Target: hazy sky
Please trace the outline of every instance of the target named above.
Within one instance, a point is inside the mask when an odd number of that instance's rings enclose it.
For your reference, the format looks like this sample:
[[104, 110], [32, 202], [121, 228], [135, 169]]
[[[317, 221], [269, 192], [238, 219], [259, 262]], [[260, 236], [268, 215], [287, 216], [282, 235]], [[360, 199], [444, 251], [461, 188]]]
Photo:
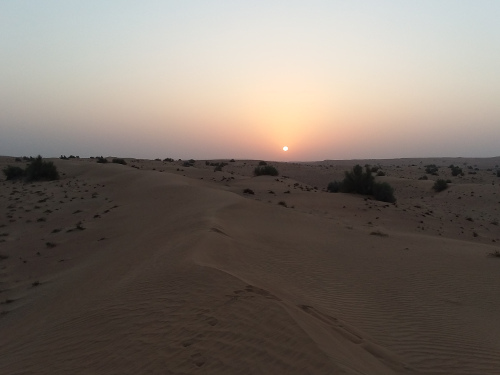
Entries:
[[443, 156], [500, 156], [500, 1], [463, 0], [323, 1], [229, 1], [144, 1], [0, 0], [0, 155], [106, 155], [153, 158], [245, 158], [279, 160], [306, 160]]

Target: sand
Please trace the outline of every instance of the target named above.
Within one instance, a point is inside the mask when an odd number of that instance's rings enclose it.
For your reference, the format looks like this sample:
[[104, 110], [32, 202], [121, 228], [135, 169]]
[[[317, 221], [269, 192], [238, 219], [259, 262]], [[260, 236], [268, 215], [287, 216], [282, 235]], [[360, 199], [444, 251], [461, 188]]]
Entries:
[[[301, 163], [274, 163], [281, 175], [252, 177], [257, 161], [235, 160], [218, 172], [201, 160], [186, 168], [181, 161], [170, 162], [127, 159], [128, 165], [97, 164], [94, 159], [53, 160], [62, 174], [60, 181], [28, 183], [0, 181], [0, 374], [500, 374], [500, 259], [488, 255], [500, 250], [500, 179], [495, 174], [500, 158], [483, 159], [437, 158]], [[356, 163], [380, 165], [386, 176], [376, 178], [395, 186], [396, 205], [376, 201], [364, 196], [326, 193], [326, 185]], [[447, 190], [436, 194], [431, 188], [436, 176], [421, 181], [425, 164], [441, 165], [439, 176], [453, 181]], [[450, 163], [463, 167], [464, 177], [451, 177]], [[0, 165], [24, 165], [9, 157], [1, 157]], [[252, 189], [255, 194], [243, 194], [244, 189]]]

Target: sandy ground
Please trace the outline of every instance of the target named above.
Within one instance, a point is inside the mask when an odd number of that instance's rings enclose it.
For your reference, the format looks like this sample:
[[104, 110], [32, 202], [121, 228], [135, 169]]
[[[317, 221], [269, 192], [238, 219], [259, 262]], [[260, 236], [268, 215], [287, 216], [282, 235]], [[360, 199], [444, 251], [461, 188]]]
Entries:
[[[494, 374], [500, 374], [500, 259], [488, 255], [500, 250], [500, 178], [496, 176], [500, 158], [484, 159], [441, 158], [384, 160], [328, 161], [309, 163], [272, 163], [280, 172], [279, 177], [251, 176], [258, 161], [242, 160], [231, 162], [220, 171], [200, 160], [188, 167], [181, 162], [127, 159], [128, 165], [97, 164], [94, 159], [53, 160], [61, 173], [60, 181], [28, 183], [0, 181], [0, 374]], [[326, 185], [357, 163], [380, 166], [386, 175], [376, 178], [394, 186], [397, 204], [378, 202], [363, 196], [326, 193]], [[449, 189], [436, 194], [431, 187], [436, 177], [452, 180]], [[439, 174], [420, 181], [427, 164], [440, 165]], [[451, 177], [450, 164], [462, 166], [465, 176]], [[2, 156], [0, 166], [25, 164]], [[243, 193], [244, 189], [254, 190], [254, 195]]]

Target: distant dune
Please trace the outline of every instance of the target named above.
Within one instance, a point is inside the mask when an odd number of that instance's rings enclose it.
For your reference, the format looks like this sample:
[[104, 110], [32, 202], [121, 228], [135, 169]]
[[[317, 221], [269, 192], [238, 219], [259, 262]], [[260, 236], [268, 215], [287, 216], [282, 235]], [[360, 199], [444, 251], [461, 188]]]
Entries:
[[[252, 177], [258, 161], [226, 160], [221, 172], [203, 160], [192, 163], [126, 159], [128, 165], [96, 163], [95, 159], [53, 160], [62, 176], [59, 181], [27, 183], [0, 180], [0, 374], [441, 374], [500, 374], [500, 257], [490, 256], [500, 251], [500, 195], [499, 158], [482, 159], [450, 158], [337, 161], [306, 163], [273, 163], [280, 175]], [[328, 182], [340, 179], [355, 163], [377, 166], [386, 174], [375, 178], [395, 187], [396, 204], [382, 203], [365, 196], [325, 192]], [[437, 194], [431, 187], [437, 178], [450, 179], [449, 188]], [[0, 157], [0, 167], [26, 164], [9, 157]], [[422, 179], [427, 164], [439, 166], [438, 174]], [[451, 176], [450, 163], [462, 167], [464, 176]]]

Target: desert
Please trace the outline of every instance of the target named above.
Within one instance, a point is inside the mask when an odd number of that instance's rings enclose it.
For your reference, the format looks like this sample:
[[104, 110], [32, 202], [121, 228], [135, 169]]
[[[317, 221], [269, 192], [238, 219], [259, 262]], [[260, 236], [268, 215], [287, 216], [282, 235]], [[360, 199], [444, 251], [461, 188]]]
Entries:
[[[0, 187], [0, 374], [138, 374], [499, 374], [500, 365], [500, 211], [500, 158], [422, 158], [288, 162], [265, 161], [279, 171], [278, 176], [253, 175], [261, 160], [222, 159], [218, 160], [124, 159], [125, 163], [98, 163], [96, 158], [43, 159], [52, 161], [61, 175], [54, 181], [1, 180]], [[340, 179], [357, 164], [376, 169], [375, 181], [386, 182], [394, 188], [395, 203], [378, 201], [369, 195], [327, 192], [328, 183]], [[0, 159], [0, 168], [17, 165], [24, 168], [30, 161], [3, 155]], [[437, 192], [432, 186], [439, 177], [449, 181], [447, 189]], [[452, 176], [450, 165], [459, 166], [464, 174]], [[425, 173], [428, 165], [435, 165], [438, 174]]]

